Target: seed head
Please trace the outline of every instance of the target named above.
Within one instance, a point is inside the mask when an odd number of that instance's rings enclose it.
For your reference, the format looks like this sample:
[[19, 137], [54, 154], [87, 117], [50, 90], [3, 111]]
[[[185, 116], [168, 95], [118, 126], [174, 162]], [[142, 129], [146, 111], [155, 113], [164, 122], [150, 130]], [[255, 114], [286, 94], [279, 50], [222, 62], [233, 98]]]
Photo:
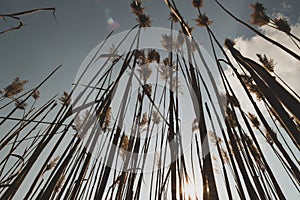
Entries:
[[158, 112], [157, 111], [153, 111], [152, 114], [152, 120], [154, 124], [159, 124], [161, 121], [161, 119]]
[[138, 15], [136, 20], [138, 21], [141, 27], [145, 28], [147, 27], [151, 27], [151, 22], [150, 17], [144, 14], [139, 14], [141, 15]]
[[5, 88], [4, 87], [4, 92], [5, 92], [4, 96], [8, 98], [12, 98], [16, 95], [23, 91], [24, 89], [25, 84], [29, 81], [25, 80], [22, 80], [18, 77], [16, 77], [14, 81], [9, 85]]
[[204, 3], [203, 0], [192, 0], [192, 3], [195, 8], [199, 8], [203, 7]]
[[179, 22], [178, 21], [178, 19], [175, 14], [171, 13], [170, 14], [168, 19], [175, 23]]
[[229, 49], [233, 47], [235, 44], [236, 43], [232, 40], [227, 38], [226, 40], [225, 38], [224, 46]]
[[194, 20], [197, 22], [197, 26], [203, 27], [208, 26], [213, 23], [212, 22], [208, 17], [207, 17], [205, 13], [202, 15], [198, 15], [198, 18]]
[[130, 5], [131, 8], [133, 13], [136, 15], [140, 15], [144, 13], [144, 9], [141, 5], [141, 2], [138, 0], [133, 0], [131, 4]]
[[32, 96], [36, 101], [36, 99], [40, 98], [40, 91], [37, 89], [35, 89], [32, 94]]
[[249, 117], [251, 122], [253, 126], [254, 127], [258, 129], [260, 125], [260, 123], [257, 117], [253, 114], [249, 112], [248, 113]]
[[64, 91], [63, 96], [62, 96], [58, 99], [61, 101], [62, 105], [67, 106], [71, 103], [71, 98], [68, 93]]
[[150, 63], [154, 61], [156, 61], [158, 64], [160, 61], [160, 54], [154, 49], [149, 49], [148, 52], [148, 60]]
[[137, 69], [138, 73], [139, 72], [141, 79], [143, 79], [145, 83], [148, 79], [149, 79], [152, 73], [152, 69], [150, 68], [149, 63], [147, 63], [145, 64], [140, 66], [140, 69]]
[[278, 29], [286, 33], [290, 33], [291, 29], [291, 28], [288, 22], [285, 18], [279, 17], [280, 18], [275, 18], [274, 21], [274, 23]]
[[58, 159], [59, 161], [60, 156], [58, 156], [56, 157], [48, 163], [44, 172], [52, 169], [56, 166]]
[[269, 18], [265, 13], [266, 8], [260, 3], [256, 3], [254, 4], [250, 4], [251, 10], [252, 8], [251, 19], [251, 23], [258, 26], [262, 26], [268, 24], [269, 22]]
[[274, 72], [274, 66], [275, 68], [274, 60], [270, 58], [269, 60], [266, 56], [266, 55], [263, 56], [259, 54], [255, 54], [258, 56], [259, 60], [262, 64], [265, 69], [271, 72]]
[[18, 109], [23, 110], [25, 110], [28, 105], [26, 102], [21, 102], [24, 100], [20, 99], [16, 99], [15, 101], [15, 105]]

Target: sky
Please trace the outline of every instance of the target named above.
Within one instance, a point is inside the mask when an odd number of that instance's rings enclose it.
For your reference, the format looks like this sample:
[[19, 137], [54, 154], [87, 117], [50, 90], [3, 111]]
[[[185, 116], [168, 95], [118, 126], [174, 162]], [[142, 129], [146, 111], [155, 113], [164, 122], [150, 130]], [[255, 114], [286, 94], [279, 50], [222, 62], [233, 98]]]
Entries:
[[[24, 16], [22, 19], [25, 25], [22, 29], [4, 34], [0, 36], [0, 64], [1, 68], [0, 79], [0, 89], [9, 84], [17, 75], [24, 79], [29, 80], [28, 86], [32, 87], [38, 83], [57, 66], [61, 64], [62, 68], [49, 83], [51, 89], [55, 92], [59, 92], [71, 89], [71, 82], [74, 80], [76, 73], [84, 59], [93, 48], [102, 41], [109, 32], [108, 27], [107, 20], [109, 16], [120, 25], [113, 33], [118, 33], [128, 29], [136, 24], [135, 17], [131, 12], [129, 6], [130, 1], [110, 0], [90, 0], [86, 1], [70, 0], [61, 1], [49, 0], [29, 0], [25, 1], [17, 0], [2, 0], [0, 3], [0, 13], [5, 14], [45, 7], [55, 7], [57, 23], [51, 12], [46, 11]], [[204, 11], [213, 21], [212, 28], [222, 41], [226, 38], [234, 38], [240, 36], [250, 37], [252, 35], [248, 31], [228, 17], [213, 1], [205, 1]], [[143, 4], [151, 18], [153, 27], [169, 28], [169, 24], [167, 20], [169, 13], [167, 6], [160, 1], [156, 0], [155, 1], [145, 0]], [[283, 2], [282, 0], [262, 1], [268, 9], [268, 13], [279, 12], [291, 17], [293, 23], [297, 22], [300, 16], [298, 11], [300, 6], [297, 0], [290, 0]], [[249, 22], [249, 4], [255, 1], [248, 1], [227, 0], [221, 2], [238, 16]], [[197, 14], [190, 3], [185, 3], [185, 1], [177, 1], [178, 7], [191, 26], [195, 27], [195, 23], [192, 19], [196, 18]], [[204, 31], [200, 28], [196, 28], [194, 32], [195, 38], [202, 44], [207, 44], [207, 40], [201, 38]], [[7, 23], [1, 22], [0, 27], [3, 30], [19, 23], [9, 20]]]
[[[24, 16], [22, 20], [25, 25], [22, 29], [0, 35], [0, 88], [7, 86], [16, 76], [29, 81], [27, 89], [33, 87], [41, 81], [58, 65], [63, 66], [52, 78], [41, 91], [41, 95], [46, 99], [56, 93], [70, 90], [81, 64], [92, 49], [103, 41], [113, 27], [115, 34], [127, 30], [136, 24], [135, 17], [131, 12], [129, 6], [130, 0], [88, 0], [84, 1], [74, 0], [29, 0], [25, 1], [17, 0], [0, 0], [0, 13], [5, 14], [45, 7], [56, 7], [56, 20], [50, 12], [44, 11]], [[270, 51], [270, 46], [230, 18], [212, 1], [206, 0], [203, 10], [213, 21], [211, 27], [222, 43], [225, 38], [237, 39], [237, 48], [247, 56], [256, 60], [255, 54], [258, 49], [261, 54], [267, 53], [275, 59], [276, 65], [275, 71], [294, 88], [296, 92], [300, 94], [300, 88], [298, 78], [300, 74], [298, 63], [276, 50]], [[272, 15], [278, 13], [288, 17], [292, 26], [292, 32], [296, 35], [300, 36], [300, 2], [296, 0], [260, 0], [267, 8], [267, 14]], [[167, 7], [162, 0], [143, 0], [145, 12], [150, 15], [153, 27], [169, 28], [168, 16], [169, 12]], [[182, 14], [191, 26], [195, 27], [194, 36], [205, 48], [209, 46], [204, 30], [196, 26], [193, 20], [197, 17], [197, 13], [189, 1], [177, 1], [177, 5]], [[250, 8], [248, 4], [257, 2], [253, 0], [221, 0], [219, 1], [236, 15], [245, 21], [249, 21]], [[281, 41], [285, 44], [290, 45], [283, 35], [263, 27], [262, 31], [269, 36]], [[1, 20], [0, 27], [1, 31], [19, 23], [10, 20], [5, 23]], [[113, 22], [115, 26], [108, 26]], [[228, 76], [232, 72], [228, 70]], [[236, 89], [237, 93], [243, 93]], [[239, 88], [237, 83], [235, 88]]]

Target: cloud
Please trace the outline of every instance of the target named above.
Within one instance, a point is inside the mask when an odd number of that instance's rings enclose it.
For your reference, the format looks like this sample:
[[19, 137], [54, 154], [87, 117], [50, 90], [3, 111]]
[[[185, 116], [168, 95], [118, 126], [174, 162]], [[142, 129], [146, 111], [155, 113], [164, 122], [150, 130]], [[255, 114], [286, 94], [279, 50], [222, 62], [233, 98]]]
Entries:
[[[257, 53], [262, 55], [266, 54], [267, 58], [272, 58], [276, 64], [274, 70], [277, 75], [282, 79], [298, 94], [300, 94], [300, 86], [299, 82], [300, 72], [300, 65], [299, 61], [288, 54], [276, 46], [266, 41], [258, 36], [254, 36], [250, 38], [245, 38], [241, 37], [236, 39], [236, 43], [235, 47], [241, 52], [243, 56], [250, 58], [259, 63], [258, 57], [256, 55]], [[276, 30], [270, 27], [265, 26], [260, 29], [267, 36], [287, 47], [295, 52], [299, 54], [300, 51], [286, 34]], [[241, 101], [241, 105], [244, 107], [249, 107], [249, 102], [245, 96], [245, 94], [239, 82], [236, 78], [232, 76], [232, 70], [228, 69], [225, 73], [229, 76], [236, 93], [242, 98]], [[300, 24], [298, 23], [291, 26], [291, 31], [295, 36], [300, 36]], [[277, 81], [280, 82], [280, 80], [276, 78]]]

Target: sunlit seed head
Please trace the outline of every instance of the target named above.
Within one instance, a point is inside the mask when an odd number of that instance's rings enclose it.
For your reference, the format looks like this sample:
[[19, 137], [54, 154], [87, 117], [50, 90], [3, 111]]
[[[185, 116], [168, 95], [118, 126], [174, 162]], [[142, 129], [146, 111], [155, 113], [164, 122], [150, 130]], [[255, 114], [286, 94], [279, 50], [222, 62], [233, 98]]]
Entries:
[[266, 8], [260, 3], [256, 3], [254, 4], [250, 4], [250, 6], [252, 10], [252, 12], [250, 16], [251, 18], [251, 23], [258, 26], [262, 26], [268, 24], [269, 22], [269, 18], [265, 13]]
[[22, 92], [24, 89], [25, 84], [29, 81], [26, 80], [22, 80], [18, 77], [16, 77], [12, 83], [5, 88], [4, 89], [4, 93], [5, 91], [4, 97], [11, 98], [12, 98], [16, 95]]
[[59, 98], [60, 101], [62, 105], [67, 106], [71, 103], [71, 98], [68, 93], [64, 91], [63, 95]]
[[256, 54], [259, 59], [259, 60], [262, 64], [265, 69], [271, 72], [274, 72], [274, 69], [275, 65], [274, 60], [270, 58], [269, 60], [266, 56], [266, 55], [263, 56], [259, 54]]
[[36, 99], [40, 98], [40, 91], [37, 89], [35, 89], [32, 94], [32, 96], [35, 100]]

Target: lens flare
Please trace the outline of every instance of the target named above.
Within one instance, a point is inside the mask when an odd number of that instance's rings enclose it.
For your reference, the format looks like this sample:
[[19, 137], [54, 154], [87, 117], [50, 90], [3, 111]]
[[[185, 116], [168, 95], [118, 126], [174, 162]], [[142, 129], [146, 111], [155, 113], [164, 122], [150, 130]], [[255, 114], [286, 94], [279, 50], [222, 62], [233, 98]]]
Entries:
[[120, 28], [120, 24], [110, 16], [110, 11], [109, 9], [105, 9], [105, 16], [107, 21], [108, 27], [107, 25], [107, 30], [110, 31], [117, 29], [119, 26]]

